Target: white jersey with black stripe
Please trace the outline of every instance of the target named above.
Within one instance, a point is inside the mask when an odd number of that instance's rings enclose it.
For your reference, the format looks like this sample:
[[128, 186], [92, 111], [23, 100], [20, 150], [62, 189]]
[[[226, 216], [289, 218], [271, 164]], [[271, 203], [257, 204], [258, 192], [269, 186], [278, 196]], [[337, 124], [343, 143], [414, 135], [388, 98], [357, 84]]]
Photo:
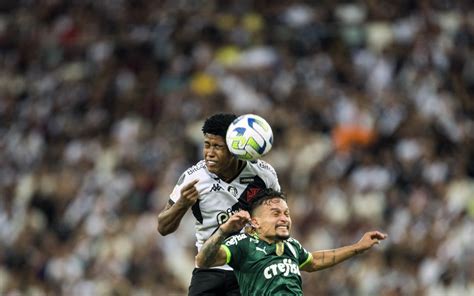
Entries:
[[[247, 161], [245, 166], [237, 177], [229, 183], [222, 180], [216, 175], [208, 171], [204, 160], [202, 160], [195, 165], [187, 169], [180, 177], [170, 196], [170, 200], [174, 203], [180, 198], [180, 192], [182, 187], [194, 180], [199, 180], [195, 186], [199, 194], [198, 200], [192, 208], [193, 214], [196, 219], [195, 225], [196, 239], [196, 246], [199, 251], [204, 242], [216, 231], [220, 224], [224, 223], [237, 208], [239, 196], [243, 193], [247, 186], [258, 177], [264, 182], [267, 188], [271, 188], [277, 191], [281, 190], [278, 180], [277, 175], [273, 167], [264, 161], [260, 160], [253, 162]], [[227, 266], [221, 266], [222, 269], [232, 269]]]

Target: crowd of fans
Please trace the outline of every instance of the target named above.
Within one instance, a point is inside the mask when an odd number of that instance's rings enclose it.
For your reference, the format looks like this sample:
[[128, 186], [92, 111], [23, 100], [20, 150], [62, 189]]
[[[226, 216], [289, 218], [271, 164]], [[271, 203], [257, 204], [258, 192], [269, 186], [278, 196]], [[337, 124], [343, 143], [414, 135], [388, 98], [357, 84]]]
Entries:
[[0, 295], [185, 295], [194, 263], [194, 236], [192, 216], [186, 216], [178, 232], [165, 237], [158, 235], [156, 216], [168, 200], [168, 196], [182, 171], [201, 158], [202, 121], [215, 112], [254, 113], [264, 116], [274, 129], [274, 149], [264, 158], [276, 168], [283, 189], [288, 194], [293, 224], [293, 235], [310, 251], [350, 244], [367, 230], [378, 229], [389, 234], [389, 239], [375, 249], [337, 267], [313, 274], [303, 274], [304, 293], [310, 295], [474, 295], [474, 6], [471, 1], [272, 1], [112, 0], [52, 1], [0, 0]]

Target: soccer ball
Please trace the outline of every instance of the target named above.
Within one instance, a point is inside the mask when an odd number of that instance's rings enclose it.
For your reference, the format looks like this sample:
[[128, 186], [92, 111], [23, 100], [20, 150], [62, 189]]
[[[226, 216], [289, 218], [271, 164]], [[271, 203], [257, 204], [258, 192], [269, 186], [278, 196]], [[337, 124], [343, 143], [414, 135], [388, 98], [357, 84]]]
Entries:
[[226, 134], [226, 141], [229, 151], [238, 158], [244, 160], [250, 160], [250, 161], [258, 159], [270, 151], [273, 143], [273, 134], [270, 126], [265, 119], [257, 115], [251, 114], [244, 115], [241, 115], [232, 122], [229, 127]]

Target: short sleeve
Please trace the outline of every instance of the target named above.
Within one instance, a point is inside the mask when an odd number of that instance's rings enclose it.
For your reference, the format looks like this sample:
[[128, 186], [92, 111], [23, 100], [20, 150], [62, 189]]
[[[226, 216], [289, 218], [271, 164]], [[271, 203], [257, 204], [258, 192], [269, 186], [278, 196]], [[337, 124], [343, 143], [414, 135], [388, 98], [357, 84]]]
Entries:
[[278, 181], [278, 177], [277, 179], [276, 175], [273, 181], [273, 184], [269, 186], [274, 190], [277, 191], [281, 191], [281, 187]]
[[171, 194], [170, 195], [170, 200], [172, 200], [175, 204], [180, 197], [181, 188], [188, 183], [185, 181], [188, 181], [186, 177], [187, 174], [184, 172], [179, 178]]
[[269, 182], [268, 187], [276, 191], [281, 191], [281, 187], [279, 183], [277, 175], [274, 169], [271, 166], [271, 172], [268, 176]]
[[238, 234], [230, 237], [225, 240], [222, 246], [226, 253], [227, 257], [226, 263], [234, 269], [239, 270], [241, 261], [240, 263], [241, 258], [244, 258], [245, 251], [248, 245], [248, 238], [246, 234]]
[[281, 191], [281, 187], [278, 180], [277, 174], [274, 168], [268, 163], [262, 160], [258, 160], [257, 163], [261, 170], [262, 178], [263, 178], [265, 182], [267, 187], [272, 189], [276, 191]]
[[304, 248], [302, 246], [296, 239], [290, 238], [290, 243], [295, 247], [297, 255], [297, 257], [299, 268], [301, 268], [307, 264], [308, 263], [312, 261], [312, 254], [309, 252]]

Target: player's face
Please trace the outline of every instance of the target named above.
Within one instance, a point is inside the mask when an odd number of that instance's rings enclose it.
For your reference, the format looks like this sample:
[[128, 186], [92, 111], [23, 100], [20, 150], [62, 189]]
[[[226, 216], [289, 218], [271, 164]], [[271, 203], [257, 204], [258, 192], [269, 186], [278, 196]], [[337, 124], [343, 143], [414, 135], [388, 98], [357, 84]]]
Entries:
[[256, 209], [254, 217], [254, 224], [256, 224], [259, 235], [272, 241], [279, 240], [284, 240], [289, 238], [290, 234], [291, 224], [291, 220], [289, 210], [286, 202], [280, 198], [274, 198], [269, 200]]
[[204, 134], [204, 147], [203, 151], [206, 164], [209, 171], [219, 176], [224, 176], [228, 175], [230, 170], [233, 170], [237, 161], [237, 159], [232, 155], [228, 149], [224, 138], [221, 136], [209, 134]]

